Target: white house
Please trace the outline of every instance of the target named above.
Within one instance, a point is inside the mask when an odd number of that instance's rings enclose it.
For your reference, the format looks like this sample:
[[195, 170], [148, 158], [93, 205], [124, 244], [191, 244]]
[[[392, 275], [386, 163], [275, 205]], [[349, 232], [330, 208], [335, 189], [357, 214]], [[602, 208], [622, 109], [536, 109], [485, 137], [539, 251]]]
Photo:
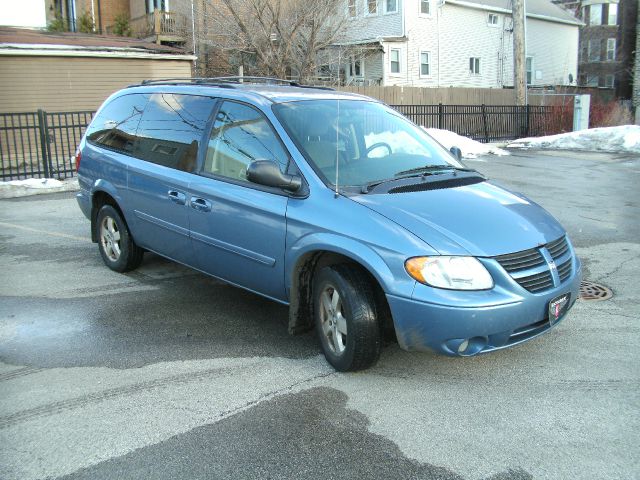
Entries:
[[[440, 87], [471, 87], [500, 88], [513, 85], [513, 39], [510, 0], [345, 0], [349, 23], [344, 44], [357, 46], [358, 53], [350, 57], [345, 69], [346, 83]], [[575, 82], [577, 77], [579, 27], [583, 24], [570, 13], [546, 0], [526, 0], [527, 18], [526, 25], [527, 77], [529, 85], [567, 85]]]

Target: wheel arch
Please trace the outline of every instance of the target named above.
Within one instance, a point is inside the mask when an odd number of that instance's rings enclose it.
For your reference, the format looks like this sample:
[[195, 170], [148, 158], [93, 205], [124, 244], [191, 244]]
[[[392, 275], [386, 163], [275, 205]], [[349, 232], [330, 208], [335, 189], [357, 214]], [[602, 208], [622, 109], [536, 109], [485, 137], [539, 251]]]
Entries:
[[96, 227], [96, 221], [99, 210], [105, 205], [110, 205], [116, 209], [124, 221], [128, 222], [120, 205], [121, 199], [116, 190], [110, 183], [102, 181], [97, 181], [93, 189], [91, 195], [91, 239], [95, 244], [98, 240], [98, 235]]
[[311, 330], [313, 326], [313, 313], [312, 286], [315, 273], [324, 267], [344, 263], [352, 264], [363, 271], [371, 281], [376, 299], [379, 320], [385, 331], [393, 331], [393, 323], [385, 293], [385, 284], [393, 279], [392, 272], [379, 255], [369, 248], [351, 240], [347, 240], [347, 244], [353, 242], [352, 248], [342, 242], [333, 242], [313, 245], [309, 244], [306, 248], [300, 248], [288, 269], [289, 309], [288, 329], [290, 334], [299, 334]]

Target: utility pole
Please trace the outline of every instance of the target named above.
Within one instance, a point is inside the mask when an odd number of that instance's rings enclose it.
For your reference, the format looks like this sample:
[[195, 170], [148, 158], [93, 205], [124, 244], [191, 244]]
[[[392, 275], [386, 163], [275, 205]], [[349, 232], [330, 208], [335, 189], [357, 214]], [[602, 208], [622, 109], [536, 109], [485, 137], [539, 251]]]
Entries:
[[514, 70], [514, 80], [515, 100], [517, 105], [526, 105], [527, 101], [526, 61], [526, 51], [525, 8], [525, 0], [512, 0], [513, 8], [512, 12], [513, 26]]

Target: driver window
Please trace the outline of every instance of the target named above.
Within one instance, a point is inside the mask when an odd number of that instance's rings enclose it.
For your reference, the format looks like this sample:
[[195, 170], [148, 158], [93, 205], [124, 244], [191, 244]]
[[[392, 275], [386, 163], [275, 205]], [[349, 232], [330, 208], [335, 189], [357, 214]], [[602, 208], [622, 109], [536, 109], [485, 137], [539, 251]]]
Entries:
[[203, 172], [230, 178], [236, 180], [247, 181], [246, 174], [247, 168], [252, 161], [259, 159], [274, 160], [280, 167], [281, 171], [285, 172], [288, 164], [288, 156], [277, 135], [263, 115], [255, 109], [246, 105], [234, 102], [224, 101], [217, 113], [208, 144], [207, 152]]

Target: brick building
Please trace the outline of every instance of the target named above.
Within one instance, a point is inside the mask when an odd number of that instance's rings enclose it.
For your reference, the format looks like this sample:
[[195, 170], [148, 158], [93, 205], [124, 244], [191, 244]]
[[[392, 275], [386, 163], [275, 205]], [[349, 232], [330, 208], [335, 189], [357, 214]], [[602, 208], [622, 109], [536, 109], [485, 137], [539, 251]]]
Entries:
[[561, 4], [582, 19], [585, 25], [580, 29], [580, 36], [578, 72], [578, 85], [614, 89], [617, 98], [626, 99], [631, 98], [633, 76], [634, 54], [636, 42], [636, 29], [638, 10], [638, 0], [555, 0], [554, 3]]

